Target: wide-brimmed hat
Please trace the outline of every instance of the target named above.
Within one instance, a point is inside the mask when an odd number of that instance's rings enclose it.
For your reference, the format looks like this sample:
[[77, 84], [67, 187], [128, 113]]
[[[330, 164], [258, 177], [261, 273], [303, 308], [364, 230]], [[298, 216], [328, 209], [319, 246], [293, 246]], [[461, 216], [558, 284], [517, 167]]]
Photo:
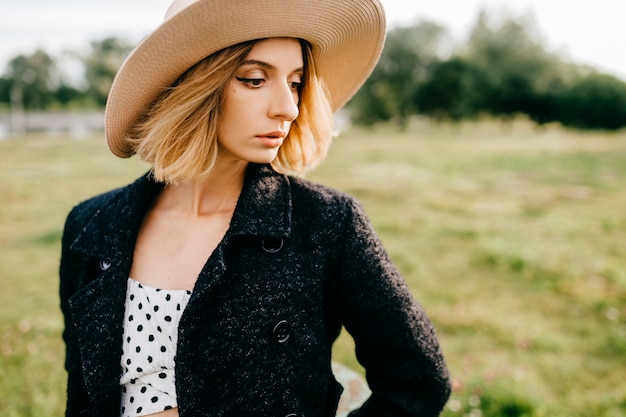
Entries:
[[155, 99], [191, 66], [215, 52], [244, 41], [275, 37], [290, 37], [303, 39], [311, 43], [319, 76], [325, 81], [330, 94], [331, 104], [334, 111], [342, 107], [359, 89], [376, 65], [383, 46], [386, 30], [384, 10], [379, 0], [175, 0], [167, 11], [164, 21], [129, 54], [116, 75], [107, 100], [105, 115], [105, 131], [109, 149], [119, 157], [131, 156], [131, 149], [124, 139], [128, 131], [142, 116]]

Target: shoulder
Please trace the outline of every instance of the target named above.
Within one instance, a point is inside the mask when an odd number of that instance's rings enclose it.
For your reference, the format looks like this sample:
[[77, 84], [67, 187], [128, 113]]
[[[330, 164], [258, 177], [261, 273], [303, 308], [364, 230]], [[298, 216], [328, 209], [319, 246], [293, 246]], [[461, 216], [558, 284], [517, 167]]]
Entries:
[[357, 222], [358, 223], [369, 223], [366, 212], [358, 200], [352, 195], [346, 192], [321, 184], [297, 177], [289, 177], [291, 189], [293, 209], [294, 216], [301, 214], [304, 218], [319, 222], [330, 223], [337, 227], [342, 224]]
[[68, 215], [68, 220], [76, 221], [80, 221], [81, 218], [90, 218], [103, 208], [109, 206], [112, 202], [117, 200], [119, 196], [127, 186], [123, 187], [120, 187], [91, 197], [82, 201], [81, 201], [72, 208]]
[[103, 193], [95, 195], [76, 204], [70, 211], [67, 217], [66, 224], [75, 224], [73, 223], [81, 224], [87, 221], [104, 208], [111, 206], [113, 202], [117, 201], [129, 186], [128, 184], [126, 186], [113, 189]]
[[123, 209], [123, 201], [131, 201], [134, 199], [130, 196], [137, 192], [137, 189], [143, 188], [145, 184], [150, 183], [149, 174], [146, 174], [135, 181], [126, 185], [95, 195], [78, 203], [71, 209], [66, 218], [65, 222], [64, 235], [75, 236], [79, 233], [92, 218], [102, 212], [105, 217], [111, 217], [111, 221], [120, 214], [113, 209], [117, 207]]
[[289, 177], [292, 197], [295, 203], [308, 204], [313, 206], [318, 209], [341, 210], [352, 210], [356, 207], [361, 207], [355, 197], [346, 192], [322, 184], [298, 177]]
[[66, 218], [65, 223], [63, 237], [63, 241], [72, 241], [84, 228], [91, 219], [106, 207], [111, 205], [111, 202], [117, 200], [118, 196], [122, 193], [123, 188], [118, 188], [97, 195], [82, 201], [77, 204], [71, 209]]

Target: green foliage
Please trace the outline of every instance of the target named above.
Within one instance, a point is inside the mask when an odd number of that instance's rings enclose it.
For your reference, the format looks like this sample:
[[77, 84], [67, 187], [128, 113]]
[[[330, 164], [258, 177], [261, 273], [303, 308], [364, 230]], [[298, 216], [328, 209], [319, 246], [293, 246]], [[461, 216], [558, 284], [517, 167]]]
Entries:
[[386, 43], [379, 62], [373, 73], [351, 103], [351, 112], [356, 123], [371, 125], [379, 121], [394, 118], [401, 127], [406, 125], [408, 117], [416, 111], [413, 98], [420, 82], [428, 76], [428, 67], [445, 51], [448, 34], [443, 27], [430, 22], [423, 21], [412, 27], [401, 27], [390, 31], [387, 36]]
[[114, 77], [124, 58], [131, 51], [131, 46], [127, 41], [117, 38], [107, 38], [100, 41], [91, 42], [91, 51], [84, 56], [78, 57], [84, 68], [84, 75], [86, 87], [80, 88], [66, 81], [68, 75], [61, 72], [58, 58], [48, 55], [44, 50], [36, 50], [32, 55], [20, 55], [11, 60], [4, 74], [0, 79], [0, 102], [18, 109], [33, 110], [44, 110], [60, 106], [68, 108], [77, 103], [83, 106], [101, 107], [105, 105], [107, 96]]
[[[337, 139], [332, 157], [313, 177], [335, 184], [360, 198], [391, 254], [437, 326], [454, 380], [454, 392], [443, 416], [545, 416], [558, 417], [615, 416], [623, 414], [626, 392], [621, 381], [624, 370], [623, 351], [626, 335], [626, 252], [621, 242], [626, 231], [626, 216], [619, 208], [626, 204], [626, 137], [622, 134], [583, 133], [548, 127], [538, 132], [530, 125], [517, 120], [503, 131], [498, 124], [425, 126], [417, 130], [408, 130], [401, 134], [379, 127], [371, 131], [353, 131]], [[337, 357], [343, 362], [358, 365], [342, 346], [350, 347], [345, 334]]]
[[[381, 122], [391, 122], [401, 128], [407, 128], [411, 120], [425, 116], [441, 121], [472, 120], [487, 116], [511, 120], [522, 114], [540, 125], [555, 122], [578, 128], [615, 130], [626, 126], [626, 81], [571, 63], [558, 54], [548, 50], [533, 16], [497, 14], [482, 10], [463, 44], [455, 44], [445, 28], [433, 22], [419, 21], [412, 25], [390, 28], [380, 60], [371, 76], [347, 106], [351, 121], [359, 125], [372, 126]], [[30, 55], [21, 55], [12, 60], [0, 81], [0, 108], [33, 109], [103, 107], [116, 72], [131, 48], [130, 42], [113, 37], [92, 41], [87, 54], [75, 55], [85, 70], [77, 84], [70, 83], [57, 59], [39, 50]]]
[[107, 154], [106, 146], [102, 137], [81, 142], [54, 139], [42, 136], [0, 142], [0, 192], [2, 199], [0, 206], [0, 279], [2, 286], [0, 293], [0, 367], [2, 374], [0, 381], [0, 415], [10, 417], [54, 417], [63, 415], [65, 404], [65, 391], [64, 352], [61, 338], [62, 326], [58, 296], [58, 266], [61, 233], [65, 215], [72, 206], [92, 194], [114, 186], [147, 168], [131, 161], [127, 164], [119, 163]]
[[592, 73], [576, 80], [562, 96], [560, 106], [560, 118], [564, 123], [583, 128], [595, 128], [618, 129], [626, 125], [626, 83], [612, 76], [596, 73]]
[[[626, 137], [623, 133], [574, 132], [549, 126], [540, 132], [517, 120], [504, 132], [498, 123], [425, 126], [418, 130], [397, 131], [379, 126], [369, 131], [350, 130], [337, 137], [327, 161], [310, 178], [354, 194], [362, 202], [390, 254], [437, 327], [454, 383], [454, 390], [443, 416], [613, 417], [626, 414], [626, 389], [623, 383], [626, 340], [626, 248], [623, 244], [626, 226]], [[0, 142], [0, 279], [3, 285], [0, 294], [0, 367], [5, 377], [0, 379], [0, 415], [12, 417], [49, 417], [63, 415], [66, 377], [63, 369], [62, 321], [57, 298], [59, 243], [64, 217], [74, 204], [92, 195], [129, 182], [146, 170], [146, 165], [134, 159], [124, 160], [111, 156], [101, 136], [79, 141], [59, 138], [34, 137]], [[349, 336], [343, 333], [334, 350], [335, 359], [359, 369]]]
[[45, 109], [54, 101], [54, 91], [60, 80], [54, 59], [43, 50], [38, 49], [31, 56], [19, 55], [10, 61], [6, 75], [0, 85], [4, 90], [1, 96], [8, 103], [27, 109]]
[[447, 120], [458, 121], [476, 116], [482, 106], [471, 101], [472, 99], [476, 100], [475, 92], [481, 83], [476, 83], [480, 79], [471, 63], [460, 57], [454, 57], [448, 60], [435, 62], [431, 66], [428, 77], [415, 93], [413, 98], [415, 106], [419, 113], [429, 116], [437, 120]]
[[478, 18], [466, 44], [452, 51], [452, 56], [446, 57], [446, 33], [443, 28], [423, 22], [413, 27], [401, 27], [390, 30], [381, 59], [370, 80], [349, 105], [356, 122], [371, 125], [377, 122], [392, 120], [400, 127], [405, 127], [410, 116], [421, 114], [441, 120], [456, 121], [475, 118], [485, 114], [511, 120], [522, 113], [539, 124], [554, 122], [581, 128], [617, 129], [626, 126], [626, 82], [603, 74], [593, 73], [583, 76], [589, 71], [566, 62], [560, 56], [547, 50], [531, 16], [495, 16], [483, 11]]
[[465, 416], [500, 417], [532, 417], [541, 415], [537, 411], [542, 407], [535, 400], [520, 392], [514, 387], [509, 387], [505, 385], [494, 385], [477, 382], [468, 388], [469, 395], [465, 397], [453, 396], [448, 404], [448, 410], [443, 414], [446, 416], [452, 416], [456, 415]]
[[91, 44], [91, 52], [84, 59], [84, 63], [86, 71], [86, 79], [88, 86], [87, 95], [100, 106], [105, 106], [108, 93], [116, 73], [128, 53], [132, 50], [132, 46], [128, 42], [118, 38], [107, 38], [100, 41], [93, 41]]
[[546, 86], [551, 85], [554, 79], [558, 79], [560, 75], [554, 73], [557, 68], [557, 59], [546, 51], [532, 19], [528, 17], [509, 18], [492, 22], [484, 11], [476, 23], [463, 56], [473, 64], [483, 83], [475, 94], [484, 95], [480, 101], [485, 105], [484, 110], [496, 115], [509, 115], [517, 113], [528, 113], [532, 108], [533, 102]]

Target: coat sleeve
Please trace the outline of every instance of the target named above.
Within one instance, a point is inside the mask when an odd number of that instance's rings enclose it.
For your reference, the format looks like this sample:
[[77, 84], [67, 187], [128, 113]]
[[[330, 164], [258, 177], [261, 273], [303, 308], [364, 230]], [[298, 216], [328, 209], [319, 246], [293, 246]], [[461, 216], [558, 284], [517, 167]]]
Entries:
[[80, 230], [79, 211], [76, 207], [70, 213], [66, 220], [62, 238], [62, 245], [59, 272], [60, 279], [59, 284], [60, 306], [64, 318], [63, 339], [65, 343], [65, 368], [67, 372], [67, 398], [66, 417], [78, 416], [81, 411], [90, 409], [89, 402], [82, 374], [79, 346], [73, 328], [73, 322], [69, 308], [69, 299], [79, 288], [87, 272], [87, 260], [69, 248]]
[[340, 264], [339, 301], [341, 318], [345, 327], [354, 339], [357, 359], [365, 369], [368, 383], [372, 392], [371, 396], [359, 409], [352, 412], [349, 417], [377, 417], [439, 416], [450, 395], [450, 384], [448, 370], [433, 326], [422, 307], [417, 303], [403, 279], [389, 257], [359, 204], [354, 199], [349, 199], [345, 229], [343, 233], [343, 251]]

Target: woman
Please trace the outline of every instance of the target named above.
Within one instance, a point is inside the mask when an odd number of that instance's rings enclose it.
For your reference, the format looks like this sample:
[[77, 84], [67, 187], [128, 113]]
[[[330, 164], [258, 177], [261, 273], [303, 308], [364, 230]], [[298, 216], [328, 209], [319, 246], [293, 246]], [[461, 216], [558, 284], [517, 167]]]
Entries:
[[433, 327], [386, 254], [360, 206], [351, 197], [295, 176], [315, 166], [326, 154], [331, 137], [332, 114], [352, 96], [372, 70], [381, 51], [385, 33], [384, 14], [378, 0], [278, 0], [176, 0], [169, 9], [164, 23], [134, 50], [116, 76], [106, 108], [106, 137], [112, 153], [123, 158], [134, 154], [151, 163], [152, 170], [134, 183], [80, 203], [69, 213], [64, 230], [60, 274], [61, 305], [65, 317], [66, 367], [68, 374], [67, 416], [334, 416], [342, 390], [331, 371], [331, 348], [343, 325], [355, 339], [357, 359], [363, 364], [372, 395], [352, 416], [438, 416], [450, 393], [448, 374]]

